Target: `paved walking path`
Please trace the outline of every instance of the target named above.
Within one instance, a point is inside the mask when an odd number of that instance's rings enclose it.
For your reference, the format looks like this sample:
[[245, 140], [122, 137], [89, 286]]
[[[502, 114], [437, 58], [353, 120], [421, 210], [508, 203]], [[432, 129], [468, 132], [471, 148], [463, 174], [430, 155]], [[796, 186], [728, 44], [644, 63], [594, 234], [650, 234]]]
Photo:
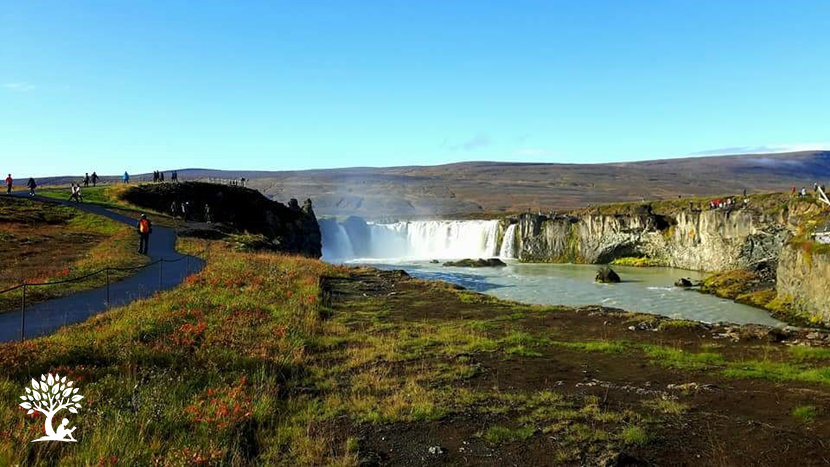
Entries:
[[[204, 261], [198, 258], [179, 254], [175, 249], [176, 235], [175, 231], [169, 228], [154, 226], [150, 240], [148, 253], [152, 262], [163, 259], [170, 261], [182, 258], [182, 261], [161, 263], [139, 270], [131, 277], [110, 284], [110, 301], [107, 305], [107, 295], [105, 286], [36, 304], [26, 307], [24, 317], [19, 311], [0, 314], [0, 342], [7, 342], [21, 339], [21, 325], [25, 323], [24, 334], [27, 339], [52, 333], [64, 325], [81, 322], [112, 307], [122, 306], [139, 299], [148, 297], [159, 291], [171, 289], [179, 284], [189, 275], [199, 271], [204, 265]], [[108, 210], [98, 205], [70, 203], [38, 196], [31, 198], [20, 193], [13, 196], [69, 206], [134, 226], [137, 220]]]

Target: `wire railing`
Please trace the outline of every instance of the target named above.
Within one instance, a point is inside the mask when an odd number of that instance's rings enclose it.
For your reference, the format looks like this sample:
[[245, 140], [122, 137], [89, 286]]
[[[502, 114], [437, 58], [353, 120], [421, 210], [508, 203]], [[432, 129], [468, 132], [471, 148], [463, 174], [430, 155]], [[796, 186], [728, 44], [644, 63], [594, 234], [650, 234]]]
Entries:
[[[26, 313], [27, 307], [35, 306], [27, 301], [30, 288], [55, 286], [64, 284], [80, 282], [99, 275], [105, 275], [105, 284], [104, 288], [106, 293], [105, 309], [110, 309], [112, 303], [111, 298], [111, 287], [114, 282], [111, 276], [111, 272], [134, 272], [155, 266], [159, 268], [158, 281], [158, 290], [164, 290], [164, 263], [178, 263], [186, 260], [188, 264], [185, 268], [186, 275], [193, 271], [192, 262], [200, 259], [190, 255], [182, 255], [176, 259], [161, 258], [146, 264], [124, 267], [105, 267], [77, 277], [47, 282], [30, 282], [26, 281], [0, 291], [0, 295], [10, 293], [22, 289], [20, 308], [20, 341], [24, 341], [26, 337]], [[206, 250], [196, 256], [204, 256]], [[53, 297], [56, 299], [61, 297]]]

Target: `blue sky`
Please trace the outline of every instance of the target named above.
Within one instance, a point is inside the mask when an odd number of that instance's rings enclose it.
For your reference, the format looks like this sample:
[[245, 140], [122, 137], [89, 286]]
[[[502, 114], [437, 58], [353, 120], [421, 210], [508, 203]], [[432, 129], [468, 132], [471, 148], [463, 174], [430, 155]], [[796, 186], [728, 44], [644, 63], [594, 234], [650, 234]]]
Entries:
[[830, 147], [830, 2], [824, 1], [407, 1], [71, 1], [3, 0], [0, 9], [0, 172], [39, 176], [85, 172], [114, 173], [190, 167], [275, 170], [330, 167], [435, 164], [465, 160], [599, 162], [661, 158], [708, 152], [739, 152], [744, 148]]

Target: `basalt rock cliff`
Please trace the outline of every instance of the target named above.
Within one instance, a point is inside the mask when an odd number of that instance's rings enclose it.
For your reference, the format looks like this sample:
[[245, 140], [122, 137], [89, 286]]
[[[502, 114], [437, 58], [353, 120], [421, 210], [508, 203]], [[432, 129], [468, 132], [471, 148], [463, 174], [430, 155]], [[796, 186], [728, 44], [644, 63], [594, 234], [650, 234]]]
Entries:
[[266, 237], [275, 250], [318, 258], [322, 255], [321, 232], [310, 199], [301, 206], [294, 198], [286, 205], [269, 199], [257, 191], [242, 187], [197, 182], [146, 184], [130, 188], [121, 196], [125, 201], [140, 207], [171, 214], [175, 208], [177, 217], [182, 217], [181, 205], [186, 202], [187, 220], [201, 222], [210, 220], [213, 225], [223, 225], [241, 233], [257, 234]]
[[776, 259], [787, 237], [787, 230], [775, 217], [747, 209], [702, 211], [696, 210], [680, 211], [670, 214], [655, 213], [649, 206], [644, 206], [630, 212], [622, 214], [585, 213], [577, 215], [550, 216], [531, 214], [524, 214], [507, 222], [518, 224], [514, 247], [521, 261], [539, 262], [607, 263], [624, 257], [647, 257], [667, 266], [694, 270], [711, 271], [748, 267]]

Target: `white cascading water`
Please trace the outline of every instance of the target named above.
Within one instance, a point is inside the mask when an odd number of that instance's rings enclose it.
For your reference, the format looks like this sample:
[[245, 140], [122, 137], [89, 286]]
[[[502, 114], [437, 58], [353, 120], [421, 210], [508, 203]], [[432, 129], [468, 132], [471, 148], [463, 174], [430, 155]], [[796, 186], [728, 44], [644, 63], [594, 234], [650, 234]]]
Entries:
[[442, 220], [438, 221], [409, 221], [386, 224], [374, 223], [366, 223], [369, 239], [351, 239], [347, 230], [338, 223], [320, 223], [323, 234], [323, 260], [344, 260], [355, 259], [356, 244], [366, 244], [359, 254], [363, 259], [394, 259], [421, 260], [444, 259], [483, 258], [495, 257], [499, 254], [498, 235], [499, 221], [472, 220], [468, 221]]
[[500, 249], [499, 257], [504, 258], [516, 258], [515, 249], [515, 235], [517, 224], [512, 224], [507, 227]]
[[334, 223], [333, 231], [328, 231], [322, 232], [323, 236], [323, 241], [322, 250], [323, 258], [354, 258], [354, 253], [353, 248], [346, 229], [340, 223]]

